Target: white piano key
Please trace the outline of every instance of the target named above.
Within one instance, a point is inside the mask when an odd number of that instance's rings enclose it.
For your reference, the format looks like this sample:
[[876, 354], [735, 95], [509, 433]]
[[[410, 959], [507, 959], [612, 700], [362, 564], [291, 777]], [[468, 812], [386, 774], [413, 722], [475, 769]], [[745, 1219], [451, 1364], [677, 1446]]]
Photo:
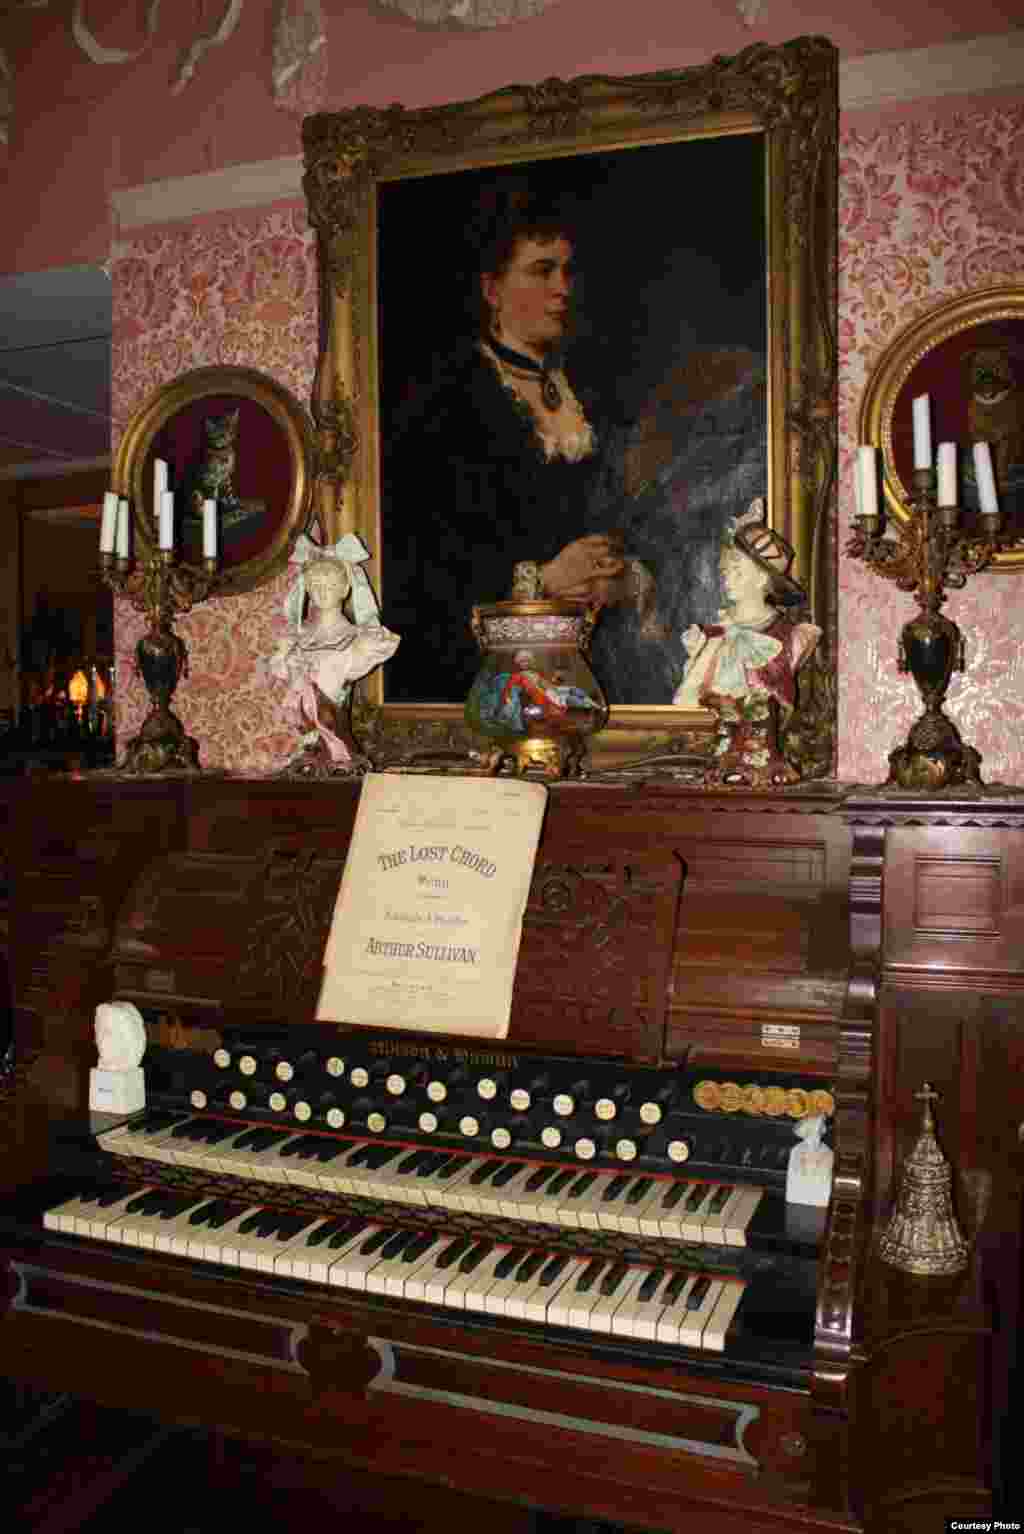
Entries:
[[565, 1255], [550, 1253], [537, 1276], [537, 1281], [530, 1294], [526, 1297], [523, 1308], [523, 1319], [547, 1323], [552, 1305], [573, 1274], [573, 1259], [565, 1258], [564, 1265], [557, 1274], [545, 1283], [542, 1282], [545, 1271], [555, 1259]]
[[679, 1340], [682, 1344], [697, 1348], [701, 1348], [704, 1329], [710, 1320], [723, 1288], [722, 1282], [718, 1280], [711, 1280], [704, 1298], [696, 1309], [687, 1309], [679, 1324]]
[[636, 1269], [631, 1275], [623, 1298], [612, 1315], [610, 1330], [615, 1335], [635, 1337], [637, 1323], [641, 1316], [646, 1314], [650, 1302], [639, 1300], [638, 1294], [652, 1271], [651, 1267], [645, 1266]]
[[725, 1245], [724, 1224], [725, 1214], [734, 1201], [739, 1190], [734, 1186], [720, 1184], [716, 1189], [703, 1212], [701, 1222], [703, 1243], [715, 1245]]
[[576, 1285], [568, 1297], [568, 1325], [575, 1328], [588, 1329], [590, 1314], [601, 1298], [601, 1283], [607, 1275], [617, 1264], [606, 1260], [599, 1273], [585, 1292], [578, 1289], [579, 1275], [576, 1281]]
[[738, 1246], [746, 1246], [746, 1231], [764, 1195], [762, 1189], [754, 1187], [741, 1187], [738, 1191], [740, 1195], [735, 1204], [728, 1212], [723, 1228], [727, 1245]]
[[288, 1258], [292, 1275], [310, 1282], [328, 1283], [330, 1268], [366, 1238], [370, 1229], [369, 1224], [362, 1225], [360, 1221], [360, 1228], [350, 1235], [342, 1237], [335, 1246], [331, 1246], [329, 1241], [316, 1246], [309, 1246], [308, 1235], [304, 1247], [293, 1249]]
[[466, 1309], [487, 1311], [487, 1296], [499, 1281], [495, 1270], [509, 1253], [510, 1247], [507, 1243], [497, 1244], [472, 1275], [473, 1282], [465, 1289], [464, 1304]]
[[[357, 1241], [328, 1268], [328, 1284], [360, 1291], [365, 1290], [367, 1274], [382, 1261], [380, 1253], [383, 1240], [378, 1244], [374, 1239], [385, 1229], [389, 1237], [393, 1228], [372, 1224]], [[368, 1251], [364, 1249], [371, 1243], [374, 1249]]]
[[90, 1208], [95, 1209], [95, 1200], [87, 1202], [78, 1194], [44, 1212], [43, 1223], [45, 1228], [66, 1233], [77, 1233], [76, 1218], [85, 1217]]
[[589, 1314], [586, 1328], [593, 1332], [611, 1333], [613, 1319], [620, 1306], [627, 1301], [646, 1275], [647, 1268], [630, 1268], [620, 1280], [611, 1294], [601, 1294]]
[[743, 1297], [745, 1285], [741, 1280], [725, 1280], [714, 1309], [704, 1329], [701, 1344], [704, 1350], [723, 1351], [729, 1328]]
[[[471, 1290], [476, 1277], [477, 1268], [467, 1272], [462, 1270], [461, 1264], [465, 1258], [470, 1256], [481, 1244], [488, 1244], [485, 1237], [479, 1241], [474, 1240], [472, 1245], [463, 1256], [455, 1262], [453, 1276], [445, 1288], [444, 1303], [447, 1308], [466, 1309], [466, 1295]], [[488, 1259], [485, 1257], [480, 1260], [479, 1267]]]
[[698, 1183], [678, 1207], [679, 1213], [679, 1223], [683, 1239], [698, 1242], [703, 1239], [703, 1215], [711, 1201], [718, 1186], [714, 1183]]
[[208, 1194], [196, 1198], [177, 1216], [170, 1220], [158, 1220], [153, 1243], [155, 1251], [171, 1254], [178, 1254], [180, 1242], [185, 1242], [187, 1251], [187, 1242], [189, 1234], [194, 1228], [191, 1223], [191, 1216], [197, 1211], [213, 1201]]
[[662, 1299], [666, 1302], [665, 1307], [657, 1321], [655, 1335], [657, 1341], [678, 1344], [680, 1340], [679, 1333], [680, 1322], [685, 1316], [685, 1307], [690, 1293], [700, 1275], [696, 1272], [688, 1274], [676, 1293], [674, 1299], [668, 1300], [665, 1293], [679, 1277], [678, 1269], [662, 1288]]
[[[514, 1276], [516, 1271], [530, 1254], [531, 1248], [525, 1244], [506, 1247], [505, 1257], [514, 1260], [509, 1271], [500, 1276], [495, 1271], [495, 1279], [484, 1297], [484, 1310], [486, 1314], [506, 1315], [506, 1302], [517, 1293], [519, 1286]], [[502, 1265], [496, 1262], [495, 1269]]]
[[412, 1298], [411, 1286], [424, 1270], [432, 1269], [436, 1257], [448, 1243], [447, 1235], [439, 1235], [434, 1237], [430, 1244], [419, 1257], [404, 1262], [401, 1255], [395, 1260], [394, 1271], [387, 1277], [385, 1293], [395, 1297]]
[[523, 1163], [516, 1175], [500, 1189], [497, 1211], [502, 1217], [521, 1220], [532, 1218], [531, 1211], [533, 1195], [526, 1192], [526, 1185], [537, 1170], [537, 1163]]
[[365, 1287], [368, 1292], [387, 1293], [389, 1280], [393, 1280], [398, 1272], [402, 1253], [407, 1245], [424, 1233], [420, 1232], [411, 1227], [396, 1227], [392, 1234], [396, 1237], [400, 1235], [404, 1238], [401, 1250], [392, 1256], [383, 1255], [375, 1268], [367, 1274]]
[[[584, 1213], [591, 1207], [597, 1191], [607, 1179], [600, 1173], [589, 1171], [585, 1166], [581, 1166], [574, 1174], [571, 1181], [563, 1188], [550, 1212], [553, 1222], [568, 1228], [577, 1229], [582, 1227]], [[593, 1178], [582, 1192], [574, 1193], [574, 1189], [578, 1187], [585, 1178]]]
[[[631, 1203], [627, 1192], [625, 1203], [618, 1216], [618, 1229], [628, 1234], [639, 1234], [642, 1228], [641, 1221], [650, 1209], [655, 1208], [665, 1194], [659, 1179], [651, 1179], [652, 1186], [648, 1187], [638, 1199]], [[635, 1182], [629, 1191], [636, 1186]]]
[[570, 1326], [569, 1309], [576, 1282], [589, 1265], [591, 1258], [571, 1258], [564, 1284], [561, 1283], [548, 1303], [547, 1319], [548, 1325]]
[[[519, 1264], [513, 1276], [513, 1285], [505, 1297], [504, 1310], [506, 1317], [521, 1319], [527, 1318], [527, 1308], [533, 1294], [537, 1287], [540, 1273], [552, 1254], [546, 1250], [535, 1248], [523, 1262]], [[528, 1277], [520, 1277], [525, 1266], [531, 1270]]]
[[674, 1269], [667, 1268], [649, 1299], [645, 1301], [641, 1299], [638, 1291], [633, 1313], [631, 1335], [638, 1339], [653, 1341], [656, 1337], [658, 1322], [666, 1308], [665, 1293], [674, 1276]]
[[459, 1238], [456, 1232], [446, 1231], [439, 1234], [438, 1242], [433, 1245], [428, 1255], [429, 1260], [419, 1265], [416, 1272], [404, 1281], [404, 1299], [442, 1303], [444, 1289], [450, 1279], [452, 1267], [438, 1268], [438, 1261]]
[[183, 1237], [180, 1245], [185, 1248], [179, 1254], [234, 1267], [240, 1266], [239, 1255], [239, 1244], [244, 1242], [244, 1237], [239, 1234], [239, 1226], [264, 1206], [252, 1205], [240, 1212], [220, 1228], [212, 1229], [208, 1226], [196, 1227], [187, 1235]]

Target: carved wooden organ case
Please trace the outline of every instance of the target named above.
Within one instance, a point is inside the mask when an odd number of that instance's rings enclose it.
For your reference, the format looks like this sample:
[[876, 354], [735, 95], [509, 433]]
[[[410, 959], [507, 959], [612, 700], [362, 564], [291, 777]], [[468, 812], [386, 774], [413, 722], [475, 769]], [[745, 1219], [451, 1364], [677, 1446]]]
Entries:
[[[233, 780], [162, 784], [101, 780], [13, 785], [4, 800], [11, 851], [10, 966], [20, 1065], [4, 1090], [4, 1367], [15, 1376], [391, 1474], [451, 1483], [468, 1492], [669, 1530], [924, 1528], [938, 1513], [977, 1513], [992, 1504], [992, 1316], [977, 1252], [962, 1279], [922, 1287], [873, 1258], [872, 1233], [892, 1194], [894, 1125], [920, 1081], [880, 1079], [876, 1045], [883, 941], [874, 919], [886, 831], [851, 837], [869, 809], [828, 790], [780, 795], [572, 785], [552, 789], [523, 935], [509, 1037], [500, 1044], [313, 1023], [323, 952], [359, 788]], [[147, 1109], [124, 1123], [86, 1111], [94, 1006], [113, 997], [136, 1002], [147, 1020]], [[795, 1118], [824, 1112], [836, 1173], [827, 1210], [786, 1203], [785, 1174]], [[924, 888], [948, 898], [938, 853]], [[911, 1063], [942, 1077], [925, 1044]]]

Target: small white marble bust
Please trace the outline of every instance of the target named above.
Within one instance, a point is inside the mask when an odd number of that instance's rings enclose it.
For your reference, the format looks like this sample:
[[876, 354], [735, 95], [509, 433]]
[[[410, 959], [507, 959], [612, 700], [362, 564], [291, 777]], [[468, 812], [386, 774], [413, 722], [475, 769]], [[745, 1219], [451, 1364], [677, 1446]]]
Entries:
[[144, 1073], [140, 1064], [146, 1048], [145, 1022], [139, 1010], [132, 1003], [113, 1002], [99, 1005], [95, 1012], [94, 1030], [99, 1062], [90, 1072], [90, 1110], [99, 1112], [128, 1113], [136, 1111], [145, 1105]]
[[793, 1128], [800, 1142], [790, 1153], [787, 1171], [786, 1202], [825, 1208], [830, 1201], [834, 1158], [832, 1150], [822, 1143], [825, 1126], [825, 1117], [814, 1115], [799, 1120]]

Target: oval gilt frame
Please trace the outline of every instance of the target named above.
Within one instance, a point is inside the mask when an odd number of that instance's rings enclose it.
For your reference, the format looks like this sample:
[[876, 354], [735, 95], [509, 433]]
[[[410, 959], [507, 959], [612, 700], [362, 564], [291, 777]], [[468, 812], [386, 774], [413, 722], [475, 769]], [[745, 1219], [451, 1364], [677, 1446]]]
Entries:
[[312, 423], [293, 394], [270, 376], [253, 368], [213, 366], [191, 370], [154, 391], [138, 408], [121, 439], [113, 470], [113, 487], [118, 495], [130, 499], [136, 550], [144, 557], [155, 549], [157, 542], [153, 516], [145, 514], [149, 490], [146, 471], [150, 453], [161, 434], [204, 401], [238, 400], [240, 409], [256, 407], [269, 416], [281, 439], [270, 451], [275, 477], [282, 487], [275, 506], [265, 515], [268, 524], [248, 540], [256, 549], [233, 564], [223, 564], [217, 595], [233, 595], [256, 588], [284, 567], [297, 536], [306, 529], [312, 508], [316, 458]]
[[[880, 449], [883, 469], [883, 488], [887, 512], [901, 523], [908, 519], [909, 475], [899, 467], [906, 457], [910, 399], [919, 392], [930, 392], [928, 375], [930, 362], [933, 376], [943, 370], [945, 355], [951, 367], [967, 348], [967, 332], [977, 329], [981, 340], [984, 328], [1019, 323], [1024, 339], [1024, 284], [1001, 284], [981, 289], [941, 304], [918, 319], [897, 337], [879, 358], [863, 396], [858, 423], [858, 440]], [[1014, 538], [1013, 546], [997, 551], [989, 568], [1001, 572], [1024, 571], [1024, 537]], [[932, 401], [933, 442], [949, 439]], [[963, 435], [957, 436], [962, 455], [968, 439]], [[939, 348], [949, 348], [945, 354], [939, 354]]]

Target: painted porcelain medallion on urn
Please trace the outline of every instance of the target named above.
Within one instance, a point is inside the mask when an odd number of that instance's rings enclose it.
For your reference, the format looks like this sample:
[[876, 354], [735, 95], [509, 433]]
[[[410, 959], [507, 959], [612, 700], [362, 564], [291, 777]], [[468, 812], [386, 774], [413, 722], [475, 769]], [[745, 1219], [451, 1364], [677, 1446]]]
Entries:
[[590, 737], [607, 723], [608, 705], [585, 657], [598, 612], [585, 602], [553, 599], [508, 601], [474, 607], [471, 626], [484, 657], [465, 704], [465, 721], [498, 768], [509, 763], [517, 773], [533, 773], [552, 779], [577, 775]]

